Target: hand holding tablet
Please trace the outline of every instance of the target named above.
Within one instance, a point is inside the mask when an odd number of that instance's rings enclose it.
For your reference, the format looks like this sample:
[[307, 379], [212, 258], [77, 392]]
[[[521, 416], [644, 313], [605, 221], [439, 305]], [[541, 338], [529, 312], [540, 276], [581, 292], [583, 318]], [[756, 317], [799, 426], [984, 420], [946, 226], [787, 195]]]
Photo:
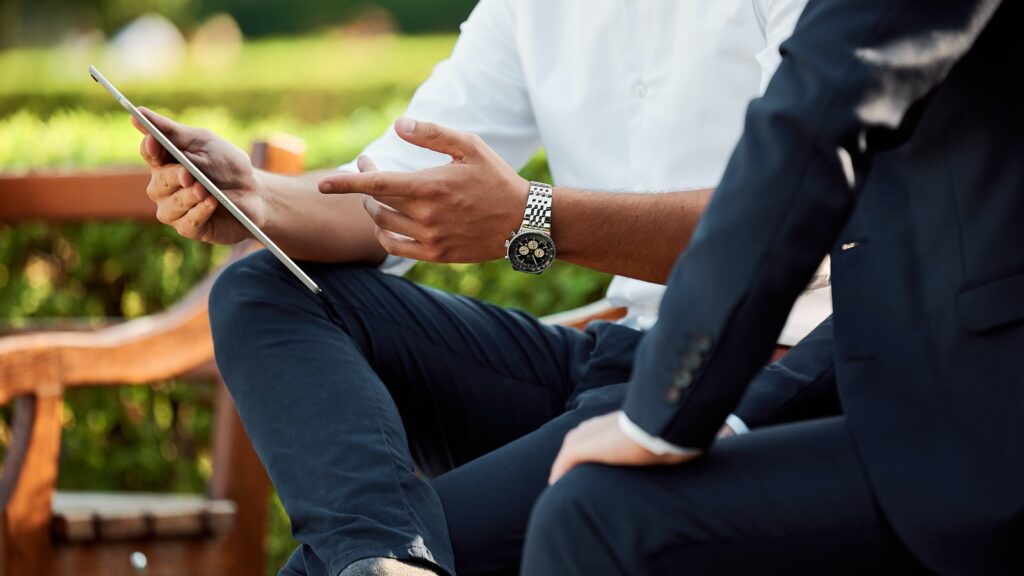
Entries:
[[[132, 123], [143, 136], [140, 153], [150, 167], [151, 179], [145, 191], [156, 206], [158, 221], [173, 228], [183, 237], [215, 244], [233, 244], [252, 237], [251, 233], [237, 220], [179, 163], [160, 144], [138, 121], [132, 118]], [[269, 205], [262, 179], [246, 153], [226, 140], [209, 131], [180, 124], [143, 107], [138, 109], [166, 136], [262, 230], [269, 232], [265, 226]]]
[[[194, 199], [199, 201], [191, 206], [188, 215], [195, 219], [209, 218], [217, 207], [206, 198], [200, 198], [202, 191], [190, 180], [193, 179], [227, 210], [234, 222], [225, 217], [218, 221], [215, 217], [203, 225], [218, 225], [217, 231], [210, 230], [206, 231], [210, 241], [229, 243], [242, 239], [244, 229], [259, 241], [276, 257], [311, 291], [318, 294], [321, 290], [311, 278], [307, 275], [203, 172], [189, 156], [188, 148], [199, 143], [195, 140], [210, 136], [207, 132], [184, 127], [149, 111], [148, 116], [134, 106], [94, 67], [89, 67], [90, 75], [108, 91], [132, 116], [137, 126], [149, 133], [168, 155], [186, 170], [191, 179], [179, 170], [163, 170], [167, 177], [178, 177], [181, 188], [198, 194]], [[228, 160], [217, 180], [229, 190], [245, 188], [253, 183], [246, 182], [246, 178], [253, 178], [252, 174], [242, 170], [232, 170], [231, 155], [239, 155], [237, 165], [248, 164], [248, 159], [242, 151], [225, 142], [209, 142], [215, 146], [224, 146], [224, 156]], [[176, 202], [169, 201], [160, 206], [160, 210], [184, 210], [184, 207], [175, 208]], [[193, 153], [193, 158], [202, 165], [204, 159], [202, 155]], [[183, 152], [171, 140], [176, 138], [187, 151]], [[147, 150], [145, 156], [154, 157], [155, 150]], [[173, 218], [187, 215], [183, 213], [169, 215]], [[184, 218], [184, 225], [188, 225], [188, 218]], [[235, 221], [242, 227], [234, 226]]]

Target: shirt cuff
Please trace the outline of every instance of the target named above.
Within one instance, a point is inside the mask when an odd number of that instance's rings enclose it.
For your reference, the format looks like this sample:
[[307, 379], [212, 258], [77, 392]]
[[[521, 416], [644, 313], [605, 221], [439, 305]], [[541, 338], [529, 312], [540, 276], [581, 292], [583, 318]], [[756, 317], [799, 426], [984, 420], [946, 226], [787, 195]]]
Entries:
[[674, 455], [689, 455], [698, 453], [701, 451], [688, 448], [680, 447], [670, 443], [662, 439], [649, 434], [637, 425], [623, 412], [619, 412], [618, 418], [618, 422], [621, 429], [626, 436], [647, 450], [657, 455], [673, 454]]
[[389, 254], [382, 263], [378, 265], [378, 269], [383, 273], [398, 276], [402, 276], [412, 268], [418, 261]]
[[734, 414], [730, 414], [724, 423], [732, 430], [735, 435], [740, 435], [748, 433], [750, 430], [743, 420]]

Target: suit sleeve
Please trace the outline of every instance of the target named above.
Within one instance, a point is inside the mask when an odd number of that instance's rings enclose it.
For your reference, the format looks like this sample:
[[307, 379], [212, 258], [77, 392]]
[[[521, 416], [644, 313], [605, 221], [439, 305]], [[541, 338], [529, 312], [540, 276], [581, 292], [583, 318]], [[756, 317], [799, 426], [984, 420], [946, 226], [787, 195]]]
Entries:
[[629, 419], [647, 432], [678, 446], [702, 448], [712, 444], [715, 434], [769, 354], [794, 301], [834, 242], [856, 203], [859, 184], [870, 167], [871, 155], [898, 133], [909, 134], [913, 127], [904, 122], [909, 112], [945, 79], [951, 69], [968, 50], [1000, 6], [999, 0], [811, 0], [791, 37], [782, 46], [783, 61], [763, 96], [749, 106], [744, 131], [721, 182], [690, 243], [674, 269], [660, 309], [660, 322], [646, 335], [638, 351], [632, 381], [624, 408]]

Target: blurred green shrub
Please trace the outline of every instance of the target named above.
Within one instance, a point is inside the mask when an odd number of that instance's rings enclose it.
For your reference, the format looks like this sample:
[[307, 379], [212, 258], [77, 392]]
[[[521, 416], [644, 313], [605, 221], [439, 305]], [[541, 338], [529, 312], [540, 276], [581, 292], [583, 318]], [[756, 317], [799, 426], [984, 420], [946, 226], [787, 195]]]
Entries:
[[[169, 228], [154, 223], [92, 222], [57, 226], [40, 223], [0, 226], [0, 312], [7, 322], [17, 325], [30, 317], [134, 317], [155, 312], [175, 301], [224, 256], [227, 250], [181, 239]], [[0, 165], [6, 169], [63, 168], [138, 164], [137, 134], [121, 113], [59, 112], [45, 122], [25, 111], [0, 119]], [[475, 265], [418, 265], [409, 277], [429, 285], [544, 314], [580, 305], [600, 294], [607, 278], [570, 265], [560, 264], [540, 278], [512, 273], [506, 263], [500, 261]], [[310, 168], [329, 166], [351, 159], [374, 137], [380, 134], [403, 109], [397, 100], [381, 110], [361, 109], [350, 117], [310, 126], [282, 116], [248, 124], [237, 123], [225, 109], [191, 109], [174, 116], [186, 123], [207, 127], [241, 145], [278, 130], [301, 136], [307, 144]], [[522, 171], [531, 179], [550, 180], [543, 154], [538, 154]]]
[[[22, 110], [0, 119], [0, 171], [9, 172], [44, 168], [71, 169], [117, 166], [144, 166], [137, 149], [141, 138], [123, 112], [94, 112], [80, 110], [60, 110], [48, 116], [41, 116], [29, 111]], [[307, 148], [307, 165], [311, 168], [327, 167], [339, 164], [355, 157], [367, 142], [380, 135], [405, 108], [404, 100], [398, 98], [378, 103], [378, 108], [361, 107], [348, 115], [310, 124], [287, 115], [268, 115], [249, 121], [239, 121], [228, 107], [190, 108], [180, 111], [163, 107], [153, 108], [186, 124], [205, 127], [225, 137], [244, 149], [248, 149], [253, 141], [278, 133], [287, 133], [303, 138]]]

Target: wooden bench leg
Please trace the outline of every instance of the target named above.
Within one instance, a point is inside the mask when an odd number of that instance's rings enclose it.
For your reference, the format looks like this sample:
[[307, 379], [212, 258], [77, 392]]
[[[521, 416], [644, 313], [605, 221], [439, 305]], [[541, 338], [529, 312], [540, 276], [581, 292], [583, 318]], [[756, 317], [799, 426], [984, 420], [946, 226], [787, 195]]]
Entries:
[[56, 484], [61, 432], [62, 395], [57, 391], [48, 395], [19, 397], [16, 401], [13, 423], [13, 440], [6, 458], [0, 488], [0, 503], [3, 507], [3, 556], [0, 560], [0, 575], [20, 575], [49, 576], [53, 573], [53, 547], [51, 534], [52, 500]]
[[210, 498], [233, 500], [237, 505], [236, 523], [223, 542], [223, 554], [232, 559], [231, 576], [247, 576], [264, 574], [270, 488], [270, 482], [245, 432], [227, 388], [219, 382], [216, 403], [216, 415], [213, 452], [214, 470], [210, 485]]

